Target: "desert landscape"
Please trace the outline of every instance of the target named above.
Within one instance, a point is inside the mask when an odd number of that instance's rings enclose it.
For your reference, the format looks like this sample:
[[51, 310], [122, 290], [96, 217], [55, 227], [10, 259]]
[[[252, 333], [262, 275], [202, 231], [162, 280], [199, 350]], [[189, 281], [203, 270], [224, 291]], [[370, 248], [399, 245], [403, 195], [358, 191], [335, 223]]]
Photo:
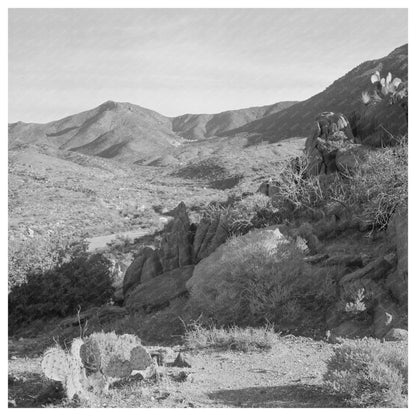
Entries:
[[171, 117], [130, 102], [106, 101], [97, 107], [46, 123], [14, 122], [8, 125], [9, 294], [8, 361], [9, 407], [309, 407], [407, 407], [408, 383], [408, 235], [408, 44], [403, 44], [381, 58], [368, 51], [368, 58], [309, 98], [206, 114], [187, 114]]

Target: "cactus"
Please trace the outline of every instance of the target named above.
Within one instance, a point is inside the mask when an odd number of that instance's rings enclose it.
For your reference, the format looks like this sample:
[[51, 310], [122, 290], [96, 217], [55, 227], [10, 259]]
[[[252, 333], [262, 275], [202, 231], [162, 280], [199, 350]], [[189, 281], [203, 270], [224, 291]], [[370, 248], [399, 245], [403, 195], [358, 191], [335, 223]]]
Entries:
[[69, 366], [68, 357], [66, 353], [59, 347], [53, 347], [48, 349], [45, 353], [41, 364], [42, 370], [46, 377], [50, 379], [64, 383], [66, 379], [69, 372]]
[[376, 71], [371, 77], [371, 83], [375, 85], [375, 89], [372, 95], [366, 91], [363, 92], [361, 99], [365, 105], [373, 105], [381, 101], [385, 98], [388, 98], [391, 105], [395, 104], [399, 104], [405, 112], [407, 121], [408, 113], [408, 84], [397, 77], [393, 79], [392, 74], [389, 72], [385, 78], [381, 78], [379, 71]]
[[77, 338], [72, 341], [70, 351], [66, 352], [59, 346], [48, 349], [45, 353], [42, 362], [42, 369], [46, 377], [63, 383], [68, 398], [72, 399], [76, 395], [80, 398], [88, 397], [90, 391], [100, 394], [107, 391], [111, 379], [117, 379], [129, 377], [133, 370], [144, 370], [152, 365], [152, 359], [146, 349], [142, 346], [139, 337], [127, 334], [119, 336], [114, 333], [94, 333], [85, 339]]
[[79, 353], [82, 363], [89, 373], [99, 371], [101, 364], [101, 355], [99, 346], [97, 342], [93, 339], [89, 339], [81, 345]]
[[144, 347], [140, 346], [137, 346], [131, 350], [130, 357], [130, 361], [132, 365], [132, 369], [137, 371], [144, 370], [148, 367], [153, 364], [153, 361], [150, 355]]
[[132, 371], [132, 366], [129, 360], [122, 360], [120, 357], [114, 356], [110, 358], [110, 359], [107, 365], [103, 370], [104, 375], [114, 378], [124, 378], [130, 376]]

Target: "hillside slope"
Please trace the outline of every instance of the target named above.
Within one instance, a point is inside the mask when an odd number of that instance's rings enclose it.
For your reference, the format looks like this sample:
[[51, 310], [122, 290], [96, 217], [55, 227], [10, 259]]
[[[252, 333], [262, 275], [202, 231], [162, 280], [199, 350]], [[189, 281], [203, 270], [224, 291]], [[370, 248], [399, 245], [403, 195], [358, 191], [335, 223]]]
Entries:
[[115, 159], [123, 161], [129, 161], [158, 152], [162, 149], [172, 148], [179, 144], [180, 138], [172, 132], [170, 119], [156, 112], [133, 104], [108, 101], [94, 109], [70, 116], [60, 120], [44, 124], [16, 123], [9, 125], [9, 144], [12, 148], [15, 144], [44, 144], [66, 150], [74, 150], [81, 153]]
[[215, 137], [228, 130], [236, 128], [269, 114], [275, 113], [290, 106], [294, 102], [284, 102], [266, 106], [227, 111], [217, 114], [185, 115], [173, 118], [166, 117], [154, 111], [132, 104], [107, 101], [96, 108], [55, 121], [44, 124], [17, 122], [9, 125], [9, 144], [12, 149], [20, 144], [39, 144], [63, 150], [70, 150], [92, 156], [96, 156], [126, 162], [133, 162], [140, 159], [158, 156], [165, 152], [169, 152], [186, 140], [193, 141]]
[[[321, 112], [326, 111], [340, 112], [347, 114], [358, 109], [363, 109], [363, 105], [360, 100], [362, 92], [371, 88], [370, 77], [377, 69], [384, 77], [389, 72], [403, 80], [408, 80], [408, 45], [406, 44], [396, 49], [384, 58], [364, 62], [333, 83], [322, 92], [304, 101], [297, 103], [290, 107], [279, 112], [247, 124], [239, 128], [221, 134], [226, 136], [243, 132], [260, 134], [272, 143], [290, 137], [308, 135], [310, 127], [316, 115]], [[390, 107], [377, 112], [375, 122], [387, 123], [393, 134], [398, 133], [400, 126], [403, 125], [404, 117], [400, 109]]]
[[237, 128], [253, 121], [278, 112], [290, 107], [297, 102], [294, 101], [285, 101], [270, 105], [227, 111], [215, 114], [186, 114], [172, 119], [172, 125], [173, 131], [182, 137], [189, 140], [199, 140], [227, 134], [226, 132]]

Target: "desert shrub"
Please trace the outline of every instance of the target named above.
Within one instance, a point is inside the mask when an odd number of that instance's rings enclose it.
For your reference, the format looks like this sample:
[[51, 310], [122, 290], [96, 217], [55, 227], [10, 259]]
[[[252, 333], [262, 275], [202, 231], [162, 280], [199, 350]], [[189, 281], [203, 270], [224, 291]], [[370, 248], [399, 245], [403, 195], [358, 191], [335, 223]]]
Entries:
[[33, 236], [22, 240], [10, 240], [8, 254], [8, 278], [9, 288], [26, 282], [26, 277], [29, 273], [42, 272], [52, 268], [64, 261], [72, 245], [85, 237], [81, 234], [73, 234], [63, 233], [61, 229], [53, 230], [46, 234], [37, 233]]
[[37, 319], [57, 316], [62, 317], [74, 314], [80, 306], [83, 309], [104, 304], [111, 299], [114, 291], [110, 271], [111, 262], [101, 254], [88, 254], [86, 241], [84, 241], [68, 246], [68, 252], [61, 256], [54, 267], [44, 271], [34, 270], [28, 273], [25, 282], [12, 288], [9, 294], [9, 328], [13, 331], [17, 326]]
[[203, 217], [211, 222], [215, 222], [221, 217], [225, 217], [224, 226], [226, 231], [229, 236], [246, 234], [249, 231], [256, 228], [263, 228], [271, 225], [276, 224], [280, 221], [280, 216], [277, 209], [273, 207], [270, 198], [262, 194], [258, 193], [242, 198], [229, 199], [226, 203], [212, 203], [207, 206], [203, 213]]
[[264, 350], [270, 349], [278, 336], [274, 331], [272, 325], [265, 325], [264, 327], [254, 328], [251, 327], [241, 328], [237, 326], [232, 326], [228, 328], [218, 328], [214, 326], [206, 327], [197, 322], [193, 322], [187, 326], [184, 337], [185, 345], [189, 348], [196, 349], [211, 348], [228, 349], [246, 352], [259, 349]]
[[244, 326], [248, 325], [255, 326], [270, 322], [280, 325], [308, 325], [308, 320], [314, 321], [316, 327], [323, 311], [332, 300], [335, 294], [333, 281], [334, 275], [334, 270], [329, 268], [319, 268], [306, 263], [303, 259], [304, 255], [294, 243], [282, 242], [273, 250], [263, 241], [265, 237], [260, 235], [257, 240], [253, 240], [249, 243], [237, 237], [230, 239], [227, 245], [227, 255], [222, 257], [216, 265], [217, 270], [221, 270], [221, 280], [213, 277], [212, 281], [215, 281], [215, 289], [208, 284], [191, 288], [191, 305], [205, 313], [219, 325], [230, 325], [235, 324]]
[[355, 341], [350, 340], [335, 348], [334, 353], [327, 363], [327, 370], [324, 376], [325, 383], [337, 393], [343, 396], [351, 405], [361, 407], [407, 407], [408, 371], [408, 361], [407, 344], [394, 342], [382, 342], [372, 339], [364, 339]]
[[[289, 167], [283, 171], [279, 179], [279, 192], [272, 202], [284, 216], [293, 213], [303, 214], [307, 213], [324, 215], [330, 204], [336, 203], [342, 206], [345, 214], [351, 219], [356, 218], [370, 222], [373, 230], [382, 230], [386, 228], [391, 217], [395, 210], [399, 205], [407, 203], [408, 187], [408, 179], [407, 166], [408, 154], [407, 143], [398, 146], [368, 151], [366, 160], [360, 164], [354, 172], [347, 174], [334, 173], [328, 175], [310, 176], [306, 175], [303, 169], [295, 171]], [[305, 166], [306, 160], [304, 160], [301, 166]]]

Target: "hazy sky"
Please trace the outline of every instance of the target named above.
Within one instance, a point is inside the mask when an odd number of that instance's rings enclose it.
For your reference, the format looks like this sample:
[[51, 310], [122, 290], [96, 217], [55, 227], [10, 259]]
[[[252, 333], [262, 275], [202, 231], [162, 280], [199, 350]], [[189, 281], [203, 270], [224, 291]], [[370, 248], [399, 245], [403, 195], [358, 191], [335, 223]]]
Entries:
[[407, 41], [407, 9], [87, 9], [11, 9], [9, 13], [9, 121], [46, 122], [92, 108], [107, 100], [126, 101], [152, 109], [169, 116], [191, 113], [210, 113], [289, 100], [302, 100], [316, 94], [364, 60], [380, 58]]

